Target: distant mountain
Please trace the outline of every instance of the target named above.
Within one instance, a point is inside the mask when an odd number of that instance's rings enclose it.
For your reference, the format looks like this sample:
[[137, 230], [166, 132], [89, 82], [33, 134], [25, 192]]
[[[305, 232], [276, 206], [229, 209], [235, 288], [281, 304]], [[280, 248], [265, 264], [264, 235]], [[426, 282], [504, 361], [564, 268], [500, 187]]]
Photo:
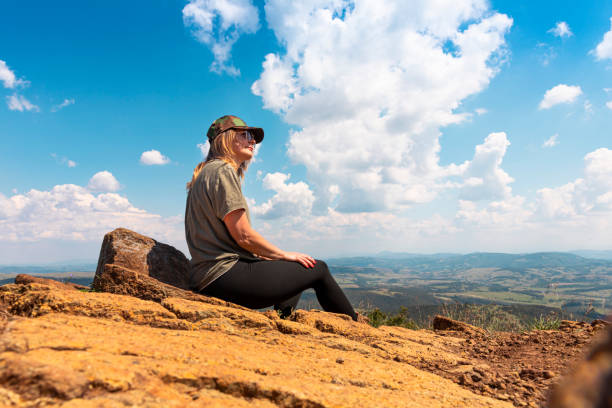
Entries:
[[427, 255], [394, 253], [393, 256], [359, 257], [328, 259], [328, 264], [335, 266], [385, 268], [393, 270], [398, 270], [406, 268], [417, 269], [422, 271], [437, 270], [445, 270], [449, 271], [476, 268], [500, 268], [517, 271], [533, 268], [552, 268], [556, 267], [591, 268], [599, 266], [612, 267], [612, 260], [587, 258], [572, 253], [558, 252], [540, 252], [527, 254], [485, 253], [473, 253], [464, 255], [450, 254], [437, 254]]
[[603, 259], [608, 260], [612, 260], [612, 250], [576, 250], [574, 251], [570, 251], [570, 253], [578, 255], [586, 258]]
[[453, 253], [443, 253], [427, 254], [411, 253], [399, 252], [381, 251], [373, 257], [377, 257], [391, 259], [397, 259], [420, 258], [445, 258], [457, 256], [461, 256], [461, 254]]
[[0, 274], [43, 274], [63, 272], [95, 272], [97, 265], [96, 263], [80, 263], [78, 264], [54, 264], [41, 266], [39, 265], [32, 265], [0, 266]]

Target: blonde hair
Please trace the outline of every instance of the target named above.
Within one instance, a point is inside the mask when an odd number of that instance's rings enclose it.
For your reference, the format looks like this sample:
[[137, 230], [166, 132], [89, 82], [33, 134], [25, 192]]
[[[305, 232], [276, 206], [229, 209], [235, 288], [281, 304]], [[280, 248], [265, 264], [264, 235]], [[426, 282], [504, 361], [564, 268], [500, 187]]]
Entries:
[[205, 161], [200, 162], [195, 168], [193, 172], [192, 178], [186, 185], [187, 190], [190, 190], [203, 168], [206, 164], [214, 160], [219, 159], [226, 162], [236, 169], [238, 176], [242, 179], [250, 161], [245, 161], [240, 164], [233, 159], [233, 151], [232, 147], [236, 138], [239, 133], [234, 129], [229, 129], [215, 137], [211, 145]]

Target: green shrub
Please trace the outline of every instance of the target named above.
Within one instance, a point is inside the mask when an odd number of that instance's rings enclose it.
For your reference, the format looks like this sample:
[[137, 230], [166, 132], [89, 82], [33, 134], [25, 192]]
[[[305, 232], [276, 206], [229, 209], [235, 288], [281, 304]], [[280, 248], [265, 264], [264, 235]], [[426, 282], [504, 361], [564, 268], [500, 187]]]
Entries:
[[526, 325], [526, 329], [529, 331], [534, 330], [557, 330], [560, 326], [561, 320], [558, 316], [552, 315], [540, 315], [535, 318]]
[[366, 312], [366, 316], [370, 319], [370, 324], [374, 327], [378, 327], [382, 325], [391, 326], [398, 326], [410, 329], [420, 329], [419, 325], [413, 320], [408, 317], [407, 310], [405, 307], [400, 307], [399, 313], [394, 314], [386, 313], [377, 308]]

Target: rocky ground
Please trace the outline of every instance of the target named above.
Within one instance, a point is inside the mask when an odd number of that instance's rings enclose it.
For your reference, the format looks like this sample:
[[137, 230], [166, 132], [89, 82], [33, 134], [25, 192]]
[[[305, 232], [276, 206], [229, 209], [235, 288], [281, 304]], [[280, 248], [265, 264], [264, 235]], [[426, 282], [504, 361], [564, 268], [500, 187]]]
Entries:
[[[92, 289], [21, 275], [11, 284], [0, 286], [0, 407], [200, 407], [490, 407], [537, 406], [545, 404], [551, 386], [558, 383], [551, 408], [612, 407], [612, 329], [602, 330], [606, 322], [591, 324], [565, 322], [561, 330], [490, 334], [481, 329], [437, 316], [433, 324], [435, 330], [411, 330], [399, 327], [375, 327], [351, 320], [346, 316], [316, 311], [299, 310], [283, 321], [272, 311], [262, 313], [185, 290], [188, 262], [177, 250], [127, 230], [117, 229], [105, 237]], [[588, 347], [607, 331], [609, 336], [582, 361]]]
[[552, 387], [579, 362], [584, 359], [591, 343], [599, 331], [608, 325], [600, 319], [591, 323], [563, 321], [559, 330], [537, 330], [520, 333], [497, 332], [489, 333], [474, 327], [457, 322], [451, 324], [448, 331], [437, 331], [438, 334], [462, 339], [453, 351], [464, 358], [456, 365], [449, 365], [436, 361], [425, 361], [419, 367], [449, 379], [477, 393], [512, 402], [516, 406], [545, 406]]
[[149, 407], [184, 406], [341, 407], [494, 407], [537, 406], [544, 402], [548, 389], [583, 351], [601, 325], [574, 325], [560, 331], [488, 334], [455, 321], [446, 330], [432, 331], [387, 327], [375, 328], [330, 313], [298, 311], [288, 320], [282, 320], [273, 312], [260, 313], [214, 300], [165, 297], [158, 302], [122, 295], [81, 291], [74, 287], [28, 281], [22, 277], [20, 283], [0, 287], [0, 406], [39, 407], [45, 406], [86, 407], [145, 406]]

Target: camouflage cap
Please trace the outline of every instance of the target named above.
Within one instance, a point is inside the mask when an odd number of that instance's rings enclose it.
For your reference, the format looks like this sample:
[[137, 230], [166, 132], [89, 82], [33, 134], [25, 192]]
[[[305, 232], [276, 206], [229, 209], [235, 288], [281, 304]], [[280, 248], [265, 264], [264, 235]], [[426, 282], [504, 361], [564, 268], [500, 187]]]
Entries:
[[252, 127], [247, 126], [245, 122], [241, 119], [235, 116], [231, 115], [226, 115], [214, 121], [208, 129], [207, 136], [211, 143], [218, 135], [227, 130], [232, 129], [236, 129], [247, 130], [252, 132], [255, 139], [256, 143], [260, 143], [264, 137], [264, 132], [262, 128]]

